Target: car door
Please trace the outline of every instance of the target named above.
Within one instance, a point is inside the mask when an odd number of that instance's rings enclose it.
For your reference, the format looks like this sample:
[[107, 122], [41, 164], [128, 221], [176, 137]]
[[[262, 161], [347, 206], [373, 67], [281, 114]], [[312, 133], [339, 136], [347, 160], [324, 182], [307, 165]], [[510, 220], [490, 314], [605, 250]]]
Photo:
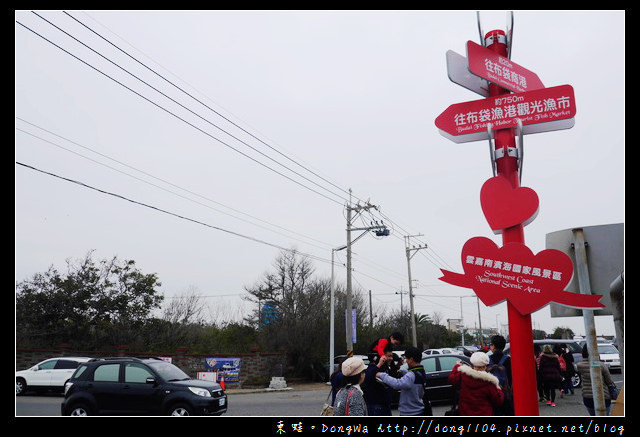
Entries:
[[95, 368], [93, 376], [87, 385], [87, 391], [93, 394], [99, 413], [113, 413], [121, 410], [121, 400], [122, 384], [120, 381], [120, 363], [104, 363]]
[[52, 375], [53, 370], [58, 360], [56, 359], [51, 359], [40, 363], [32, 368], [27, 383], [28, 385], [45, 387], [50, 386]]
[[77, 367], [79, 363], [77, 361], [65, 359], [58, 359], [54, 367], [51, 372], [51, 376], [50, 383], [51, 386], [63, 388], [66, 381], [70, 378]]
[[121, 407], [125, 410], [127, 414], [157, 414], [160, 410], [161, 399], [159, 395], [160, 387], [159, 383], [150, 383], [146, 381], [150, 378], [153, 378], [159, 382], [157, 377], [146, 365], [139, 363], [123, 363], [124, 371], [121, 395]]

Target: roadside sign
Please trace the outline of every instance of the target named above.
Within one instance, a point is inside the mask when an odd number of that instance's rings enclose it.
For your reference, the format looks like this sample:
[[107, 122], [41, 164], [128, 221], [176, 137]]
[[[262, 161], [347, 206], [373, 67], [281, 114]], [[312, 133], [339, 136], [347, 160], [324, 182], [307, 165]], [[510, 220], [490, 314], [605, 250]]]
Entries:
[[446, 54], [448, 76], [451, 81], [468, 89], [484, 97], [489, 97], [489, 86], [486, 80], [474, 74], [469, 71], [467, 58], [449, 49]]
[[493, 82], [510, 91], [517, 92], [523, 92], [545, 88], [538, 76], [525, 68], [518, 65], [506, 57], [502, 56], [495, 52], [472, 41], [468, 41], [467, 46], [468, 68], [470, 72], [489, 81]]
[[523, 134], [529, 134], [564, 129], [573, 128], [576, 111], [574, 92], [570, 84], [520, 93], [499, 95], [494, 97], [451, 105], [435, 119], [435, 123], [442, 135], [457, 143], [485, 140], [489, 138], [489, 126], [493, 130], [517, 127], [519, 120], [523, 127]]

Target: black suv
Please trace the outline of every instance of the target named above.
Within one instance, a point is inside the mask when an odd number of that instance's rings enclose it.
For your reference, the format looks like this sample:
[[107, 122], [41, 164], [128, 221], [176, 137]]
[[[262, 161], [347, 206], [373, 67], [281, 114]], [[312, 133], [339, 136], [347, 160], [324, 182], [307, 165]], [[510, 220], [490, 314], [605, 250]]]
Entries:
[[96, 358], [80, 365], [65, 386], [65, 398], [61, 405], [62, 416], [113, 415], [169, 415], [176, 416], [199, 415], [221, 415], [227, 411], [227, 397], [220, 385], [214, 382], [192, 379], [175, 365], [157, 358], [112, 357], [114, 358]]

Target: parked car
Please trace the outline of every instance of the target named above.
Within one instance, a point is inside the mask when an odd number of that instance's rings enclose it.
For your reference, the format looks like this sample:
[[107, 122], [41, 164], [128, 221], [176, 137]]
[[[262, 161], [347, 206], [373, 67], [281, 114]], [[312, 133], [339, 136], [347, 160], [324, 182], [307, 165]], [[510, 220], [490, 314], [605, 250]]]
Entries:
[[463, 352], [454, 348], [437, 348], [435, 349], [428, 349], [423, 351], [423, 354], [429, 355], [438, 354], [452, 354], [461, 355], [464, 353]]
[[57, 357], [44, 360], [28, 369], [16, 372], [16, 395], [23, 395], [29, 391], [35, 391], [39, 392], [46, 391], [54, 391], [62, 393], [64, 390], [64, 386], [80, 363], [85, 362], [91, 359], [90, 357]]
[[[348, 357], [345, 355], [339, 355], [334, 357], [334, 364], [332, 369], [327, 362], [324, 365], [325, 377], [326, 381], [328, 381], [334, 369], [337, 369], [338, 365]], [[363, 360], [364, 364], [368, 366], [370, 362], [369, 357], [365, 355], [358, 354], [353, 356], [361, 358]]]
[[[572, 378], [572, 384], [575, 389], [581, 386], [581, 378], [577, 370], [577, 363], [582, 361], [582, 347], [578, 341], [570, 339], [535, 339], [532, 343], [539, 345], [541, 350], [543, 349], [544, 345], [549, 345], [553, 348], [557, 344], [566, 344], [573, 356], [574, 360], [574, 375]], [[504, 350], [504, 354], [510, 354], [510, 343], [507, 343]]]
[[114, 358], [96, 358], [81, 364], [65, 386], [65, 397], [61, 405], [62, 416], [119, 415], [161, 415], [180, 416], [221, 415], [227, 411], [228, 404], [226, 394], [218, 383], [210, 381], [192, 379], [178, 367], [158, 358], [112, 357]]
[[448, 381], [448, 377], [455, 364], [461, 360], [470, 363], [470, 358], [462, 354], [433, 354], [422, 359], [421, 363], [424, 367], [427, 377], [428, 396], [431, 402], [435, 404], [440, 403], [451, 403], [454, 398], [455, 389]]
[[600, 359], [607, 366], [611, 372], [615, 371], [617, 372], [621, 372], [621, 365], [619, 352], [617, 348], [612, 344], [598, 343], [598, 351]]
[[[428, 395], [432, 404], [451, 403], [454, 398], [454, 387], [448, 383], [448, 377], [452, 369], [457, 362], [462, 360], [470, 364], [470, 358], [464, 355], [454, 354], [434, 354], [428, 355], [423, 352], [421, 363], [424, 367], [427, 377]], [[391, 407], [396, 409], [399, 401], [400, 391], [395, 391], [392, 396]], [[407, 371], [406, 363], [402, 365], [401, 370]]]
[[453, 348], [461, 352], [466, 356], [470, 357], [473, 353], [479, 351], [479, 348], [475, 346], [470, 346], [466, 345], [468, 346], [457, 346]]

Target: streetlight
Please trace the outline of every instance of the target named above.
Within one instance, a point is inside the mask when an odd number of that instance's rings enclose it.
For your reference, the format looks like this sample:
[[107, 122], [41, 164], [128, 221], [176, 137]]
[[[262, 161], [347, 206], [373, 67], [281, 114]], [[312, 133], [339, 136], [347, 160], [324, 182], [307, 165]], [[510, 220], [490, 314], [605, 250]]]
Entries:
[[340, 247], [332, 249], [331, 256], [331, 267], [330, 302], [331, 307], [330, 314], [330, 348], [329, 363], [330, 373], [332, 373], [334, 369], [334, 350], [335, 346], [334, 337], [335, 324], [334, 315], [334, 306], [335, 308], [334, 299], [335, 291], [334, 268], [334, 258], [335, 252], [345, 249], [347, 246], [345, 245]]

